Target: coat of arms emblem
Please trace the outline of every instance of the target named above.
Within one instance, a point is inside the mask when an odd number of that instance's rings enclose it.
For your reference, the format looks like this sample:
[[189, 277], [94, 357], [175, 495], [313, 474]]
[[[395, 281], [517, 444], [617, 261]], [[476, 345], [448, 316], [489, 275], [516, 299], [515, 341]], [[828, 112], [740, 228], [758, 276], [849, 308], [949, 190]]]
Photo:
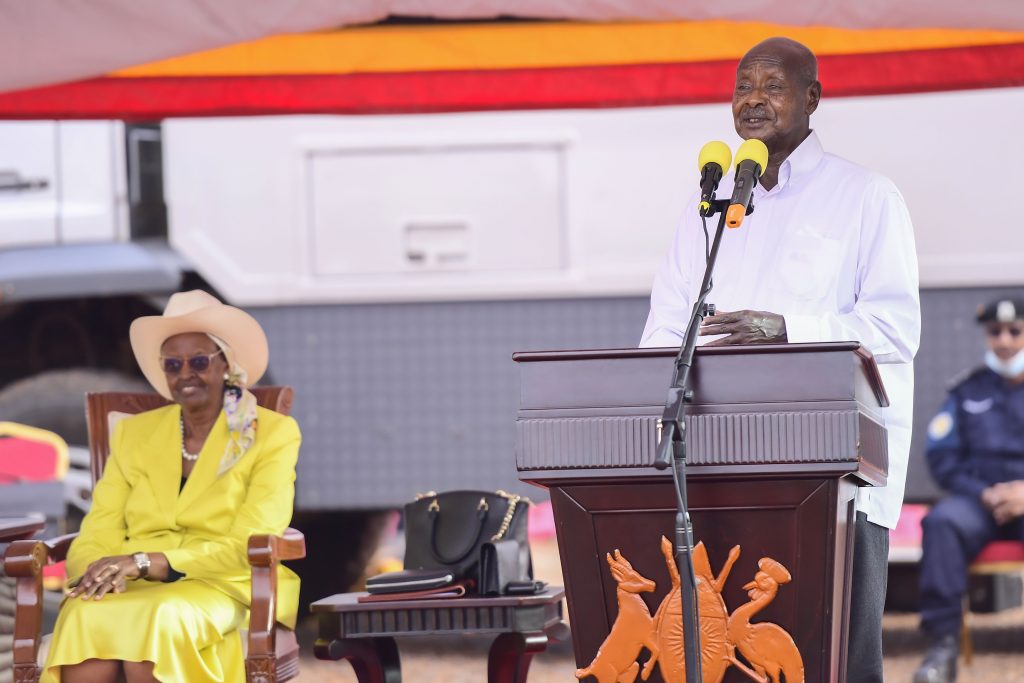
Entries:
[[[697, 543], [693, 554], [697, 585], [702, 670], [704, 683], [720, 683], [731, 665], [757, 683], [804, 683], [804, 670], [802, 658], [790, 634], [775, 623], [753, 622], [752, 618], [774, 600], [780, 587], [793, 579], [782, 564], [768, 557], [760, 558], [754, 579], [744, 585], [749, 601], [729, 613], [721, 593], [741, 550], [740, 546], [733, 546], [720, 573], [714, 576], [704, 543]], [[590, 666], [577, 670], [576, 678], [594, 677], [598, 683], [633, 683], [638, 675], [646, 681], [656, 665], [665, 683], [685, 683], [685, 673], [680, 580], [669, 540], [662, 536], [661, 547], [671, 582], [671, 589], [653, 616], [639, 593], [655, 591], [655, 582], [641, 575], [618, 550], [606, 556], [610, 571], [617, 584], [618, 617]], [[637, 659], [644, 648], [651, 654], [641, 670]]]

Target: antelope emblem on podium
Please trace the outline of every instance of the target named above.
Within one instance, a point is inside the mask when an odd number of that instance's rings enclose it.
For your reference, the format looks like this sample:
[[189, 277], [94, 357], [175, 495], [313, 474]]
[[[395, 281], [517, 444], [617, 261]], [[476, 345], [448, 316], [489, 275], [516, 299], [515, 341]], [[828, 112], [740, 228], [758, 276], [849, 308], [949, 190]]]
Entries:
[[[792, 577], [782, 564], [768, 557], [760, 558], [755, 578], [743, 586], [750, 600], [729, 613], [721, 593], [740, 554], [740, 546], [733, 546], [721, 571], [715, 577], [703, 542], [694, 547], [693, 557], [696, 576], [703, 679], [706, 683], [720, 683], [731, 665], [757, 683], [804, 683], [804, 670], [802, 658], [790, 634], [776, 624], [750, 620], [774, 600], [781, 585], [789, 583]], [[634, 683], [638, 673], [645, 682], [657, 664], [665, 683], [685, 683], [685, 672], [680, 579], [669, 540], [662, 535], [661, 548], [671, 582], [671, 588], [653, 617], [640, 594], [656, 590], [655, 582], [641, 575], [617, 549], [605, 557], [617, 586], [618, 616], [591, 664], [576, 671], [577, 680], [592, 677], [599, 683]], [[644, 648], [651, 654], [641, 670], [637, 659]]]

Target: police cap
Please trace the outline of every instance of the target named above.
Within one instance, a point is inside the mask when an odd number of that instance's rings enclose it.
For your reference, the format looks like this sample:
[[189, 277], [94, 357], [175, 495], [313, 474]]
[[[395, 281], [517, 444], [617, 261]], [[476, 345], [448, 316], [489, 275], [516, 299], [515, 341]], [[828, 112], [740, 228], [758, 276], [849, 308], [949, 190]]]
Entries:
[[1016, 298], [1001, 298], [979, 307], [977, 311], [976, 319], [979, 324], [995, 323], [1011, 323], [1020, 320], [1024, 320], [1024, 299]]

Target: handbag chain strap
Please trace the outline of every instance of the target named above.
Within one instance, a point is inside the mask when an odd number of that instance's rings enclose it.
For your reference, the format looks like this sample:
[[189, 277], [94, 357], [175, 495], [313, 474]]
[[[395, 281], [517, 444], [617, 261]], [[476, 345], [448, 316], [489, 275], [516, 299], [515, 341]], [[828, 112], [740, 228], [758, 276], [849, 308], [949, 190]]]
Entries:
[[491, 542], [495, 542], [504, 537], [510, 526], [517, 507], [520, 501], [524, 501], [528, 506], [531, 502], [529, 499], [517, 494], [511, 494], [501, 490], [497, 490], [496, 493], [508, 501], [508, 507], [498, 530], [491, 538]]

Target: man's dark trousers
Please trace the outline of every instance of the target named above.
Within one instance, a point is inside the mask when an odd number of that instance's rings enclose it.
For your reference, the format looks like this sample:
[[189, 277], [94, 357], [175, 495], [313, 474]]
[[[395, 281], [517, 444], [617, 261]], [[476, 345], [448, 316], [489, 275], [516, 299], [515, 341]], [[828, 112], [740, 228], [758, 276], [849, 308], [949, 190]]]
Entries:
[[967, 590], [968, 566], [987, 544], [995, 540], [1024, 540], [1024, 517], [1001, 526], [997, 525], [992, 515], [978, 499], [967, 496], [955, 495], [937, 503], [923, 521], [923, 552], [921, 560], [920, 594], [922, 627], [931, 638], [959, 634], [962, 618], [962, 602]]
[[882, 655], [882, 619], [887, 581], [887, 571], [889, 540], [888, 529], [869, 522], [864, 512], [858, 512], [856, 520], [851, 593], [851, 610], [849, 627], [847, 673], [847, 683], [883, 683]]

